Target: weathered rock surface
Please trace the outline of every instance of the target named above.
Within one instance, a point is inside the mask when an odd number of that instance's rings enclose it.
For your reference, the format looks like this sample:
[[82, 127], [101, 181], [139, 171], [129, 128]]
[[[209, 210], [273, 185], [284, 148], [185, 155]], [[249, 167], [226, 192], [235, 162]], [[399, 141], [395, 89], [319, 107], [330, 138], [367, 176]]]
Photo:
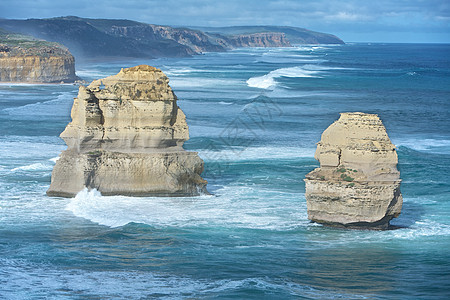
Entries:
[[399, 215], [402, 207], [402, 196], [400, 192], [400, 174], [397, 168], [398, 157], [394, 146], [391, 142], [381, 121], [377, 115], [358, 113], [341, 113], [341, 117], [323, 132], [321, 140], [317, 146], [315, 157], [320, 163], [320, 167], [305, 176], [308, 217], [312, 221], [329, 225], [362, 228], [386, 229], [389, 225], [389, 221]]
[[217, 42], [225, 47], [225, 48], [230, 49], [241, 47], [291, 47], [291, 45], [285, 34], [280, 32], [264, 32], [260, 33], [245, 34], [235, 35], [219, 38], [215, 41]]
[[5, 82], [51, 83], [68, 82], [73, 82], [78, 79], [75, 73], [75, 62], [74, 58], [66, 48], [56, 43], [51, 43], [26, 36], [10, 33], [0, 32], [0, 81]]
[[176, 195], [183, 196], [197, 195], [205, 190], [206, 182], [199, 176], [203, 170], [203, 162], [195, 152], [186, 152], [181, 145], [189, 138], [188, 128], [184, 114], [177, 105], [177, 98], [168, 84], [169, 80], [161, 70], [145, 65], [123, 69], [116, 75], [93, 81], [88, 87], [80, 86], [78, 97], [74, 99], [71, 115], [72, 120], [61, 135], [68, 146], [67, 150], [62, 153], [53, 170], [51, 185], [46, 194], [53, 196], [73, 196], [85, 187], [95, 188], [105, 195], [130, 195], [139, 196], [152, 195], [163, 196]]

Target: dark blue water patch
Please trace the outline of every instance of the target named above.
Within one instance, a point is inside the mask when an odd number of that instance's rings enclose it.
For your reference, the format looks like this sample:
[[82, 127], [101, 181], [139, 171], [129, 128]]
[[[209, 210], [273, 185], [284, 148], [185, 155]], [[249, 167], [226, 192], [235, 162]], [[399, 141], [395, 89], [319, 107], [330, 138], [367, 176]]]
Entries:
[[450, 53], [450, 46], [446, 44], [380, 44], [353, 44], [340, 48], [338, 52], [330, 51], [327, 56], [331, 61], [341, 65], [353, 68], [358, 68], [395, 69], [414, 66], [414, 67], [441, 68], [450, 68], [448, 60]]
[[64, 129], [68, 122], [67, 117], [62, 120], [54, 120], [53, 123], [49, 123], [48, 120], [37, 121], [25, 120], [22, 121], [18, 120], [13, 120], [2, 118], [0, 116], [0, 128], [2, 136], [8, 136], [12, 135], [17, 136], [58, 136]]
[[307, 173], [318, 167], [318, 163], [312, 158], [294, 159], [273, 159], [268, 158], [264, 159], [249, 160], [235, 161], [205, 161], [205, 170], [203, 175], [211, 187], [209, 190], [213, 193], [219, 187], [230, 185], [235, 185], [248, 186], [259, 189], [291, 193], [296, 193], [300, 196], [304, 195], [305, 189], [303, 180]]
[[450, 182], [450, 174], [446, 171], [447, 167], [450, 163], [450, 154], [440, 154], [427, 152], [416, 151], [406, 147], [401, 146], [398, 150], [399, 160], [398, 168], [401, 173], [401, 176], [403, 180], [402, 186], [403, 194], [411, 197], [415, 197], [427, 195], [441, 195], [450, 194], [450, 187], [447, 182]]

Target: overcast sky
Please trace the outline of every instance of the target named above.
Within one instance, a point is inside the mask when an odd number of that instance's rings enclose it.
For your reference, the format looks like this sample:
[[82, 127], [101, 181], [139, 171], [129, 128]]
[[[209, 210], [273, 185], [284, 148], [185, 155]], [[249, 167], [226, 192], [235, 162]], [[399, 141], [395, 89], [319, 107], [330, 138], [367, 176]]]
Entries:
[[93, 18], [113, 18], [130, 19], [148, 23], [165, 25], [206, 26], [254, 25], [283, 25], [303, 27], [308, 29], [335, 34], [347, 42], [441, 42], [450, 43], [450, 0], [347, 0], [343, 1], [331, 0], [0, 0], [0, 17], [9, 19], [44, 18], [70, 15]]

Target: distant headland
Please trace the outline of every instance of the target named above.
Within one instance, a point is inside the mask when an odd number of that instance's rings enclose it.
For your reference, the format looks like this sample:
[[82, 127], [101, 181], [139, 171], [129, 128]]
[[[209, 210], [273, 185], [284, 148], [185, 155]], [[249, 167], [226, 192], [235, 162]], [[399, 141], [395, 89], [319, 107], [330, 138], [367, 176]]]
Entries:
[[95, 60], [123, 58], [185, 57], [208, 52], [219, 52], [241, 47], [289, 47], [296, 44], [344, 44], [342, 40], [334, 35], [311, 31], [303, 28], [280, 26], [264, 26], [208, 27], [182, 28], [149, 24], [123, 19], [90, 19], [71, 16], [46, 19], [30, 19], [22, 20], [0, 19], [0, 28], [10, 31], [28, 35], [51, 42], [57, 42], [68, 48], [78, 61], [86, 59]]

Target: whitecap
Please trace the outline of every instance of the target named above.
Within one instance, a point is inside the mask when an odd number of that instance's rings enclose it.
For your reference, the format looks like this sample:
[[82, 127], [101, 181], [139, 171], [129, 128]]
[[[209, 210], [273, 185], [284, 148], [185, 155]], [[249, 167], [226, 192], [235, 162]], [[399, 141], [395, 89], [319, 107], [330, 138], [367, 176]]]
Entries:
[[0, 157], [22, 161], [48, 160], [49, 157], [58, 155], [66, 146], [62, 144], [60, 138], [56, 136], [48, 137], [43, 136], [39, 137], [10, 136], [6, 139], [0, 138]]
[[102, 78], [116, 74], [118, 72], [110, 71], [103, 71], [103, 72], [97, 69], [82, 69], [76, 71], [76, 75], [82, 78]]
[[59, 155], [58, 157], [54, 157], [49, 159], [49, 161], [53, 161], [51, 162], [55, 163], [60, 159]]
[[27, 115], [32, 116], [38, 117], [47, 116], [51, 115], [66, 116], [73, 102], [72, 101], [74, 97], [74, 92], [62, 92], [57, 95], [55, 99], [51, 99], [46, 101], [32, 103], [17, 107], [12, 107], [3, 109], [3, 111], [7, 113], [11, 116], [18, 116], [22, 117]]
[[41, 163], [33, 163], [33, 164], [22, 166], [11, 169], [11, 172], [22, 171], [35, 171], [48, 170], [52, 168], [52, 166]]
[[189, 74], [195, 72], [200, 72], [200, 70], [196, 70], [189, 68], [181, 68], [167, 67], [164, 69], [164, 73], [168, 76], [179, 76]]
[[320, 78], [318, 70], [312, 70], [304, 67], [296, 66], [297, 67], [283, 68], [277, 69], [272, 71], [265, 75], [249, 78], [247, 81], [247, 85], [250, 87], [260, 88], [265, 89], [269, 89], [274, 87], [277, 83], [275, 79], [282, 77], [298, 78], [307, 77], [311, 77]]
[[239, 85], [243, 84], [239, 80], [233, 79], [219, 79], [199, 77], [181, 77], [179, 78], [171, 78], [170, 83], [171, 87], [175, 89], [185, 88], [189, 88], [210, 87], [216, 89], [222, 87], [226, 87]]
[[[71, 199], [66, 209], [72, 212], [75, 216], [84, 218], [96, 223], [111, 227], [117, 227], [132, 223], [141, 223], [156, 227], [188, 227], [219, 226], [239, 228], [246, 228], [272, 230], [289, 230], [309, 225], [306, 215], [306, 206], [304, 199], [295, 193], [272, 191], [246, 186], [227, 186], [215, 191], [215, 196], [207, 195], [195, 197], [137, 197], [115, 196], [102, 196], [98, 191], [85, 189], [79, 192], [76, 197]], [[271, 199], [270, 204], [260, 199]]]
[[438, 222], [427, 219], [416, 221], [414, 224], [407, 228], [398, 229], [391, 232], [390, 238], [395, 239], [403, 239], [412, 240], [419, 239], [425, 237], [450, 236], [450, 225], [443, 224]]
[[284, 159], [290, 159], [309, 158], [313, 159], [315, 151], [315, 148], [287, 147], [266, 146], [264, 147], [231, 147], [228, 149], [216, 151], [200, 151], [199, 154], [205, 161], [246, 161]]
[[450, 140], [446, 139], [439, 139], [423, 138], [417, 137], [419, 138], [408, 138], [392, 139], [394, 144], [398, 147], [402, 146], [418, 151], [426, 152], [445, 153], [450, 153]]

